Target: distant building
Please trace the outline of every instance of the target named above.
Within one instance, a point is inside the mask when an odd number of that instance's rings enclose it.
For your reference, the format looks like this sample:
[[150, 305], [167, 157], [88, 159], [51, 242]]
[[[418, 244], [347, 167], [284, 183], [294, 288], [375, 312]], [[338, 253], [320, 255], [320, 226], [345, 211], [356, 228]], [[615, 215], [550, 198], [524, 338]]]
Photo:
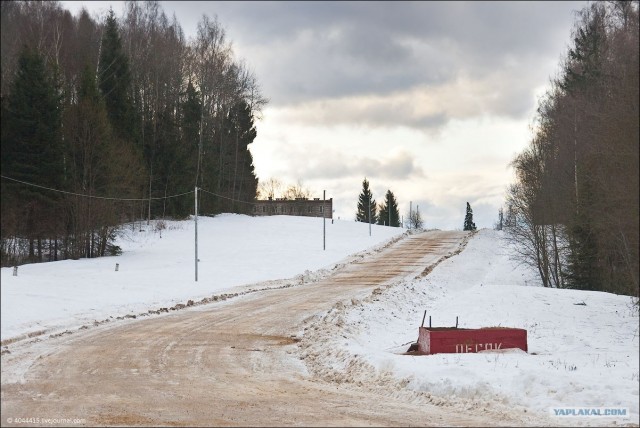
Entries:
[[258, 216], [283, 215], [302, 216], [319, 217], [332, 218], [333, 209], [332, 208], [332, 198], [324, 201], [319, 198], [310, 199], [302, 198], [297, 198], [292, 200], [276, 198], [276, 199], [269, 198], [268, 200], [259, 200], [255, 202], [253, 209], [253, 215]]

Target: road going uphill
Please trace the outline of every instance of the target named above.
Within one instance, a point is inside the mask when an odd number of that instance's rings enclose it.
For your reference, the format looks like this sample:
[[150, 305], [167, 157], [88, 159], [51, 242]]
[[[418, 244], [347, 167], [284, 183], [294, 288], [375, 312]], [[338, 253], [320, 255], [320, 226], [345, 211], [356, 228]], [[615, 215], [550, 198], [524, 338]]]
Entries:
[[[63, 338], [47, 339], [48, 344], [37, 343], [3, 358], [2, 403], [2, 425], [10, 425], [7, 418], [76, 418], [88, 425], [262, 425], [347, 425], [370, 426], [519, 424], [517, 417], [487, 421], [487, 415], [423, 402], [403, 396], [381, 396], [379, 388], [334, 383], [314, 377], [306, 367], [297, 344], [316, 315], [324, 313], [339, 302], [368, 296], [378, 287], [428, 273], [437, 262], [461, 249], [470, 235], [465, 232], [432, 231], [407, 236], [379, 252], [337, 269], [329, 276], [316, 282], [286, 288], [257, 292], [231, 299], [119, 325], [105, 325]], [[21, 370], [21, 376], [4, 375]]]

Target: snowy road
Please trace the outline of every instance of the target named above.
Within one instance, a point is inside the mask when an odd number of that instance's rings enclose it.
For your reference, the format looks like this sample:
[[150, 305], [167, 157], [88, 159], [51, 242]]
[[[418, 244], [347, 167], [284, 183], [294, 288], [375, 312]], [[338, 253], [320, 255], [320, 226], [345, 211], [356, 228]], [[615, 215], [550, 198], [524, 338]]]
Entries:
[[408, 390], [389, 394], [375, 385], [337, 383], [314, 377], [312, 363], [304, 360], [298, 343], [317, 318], [342, 300], [367, 298], [378, 286], [421, 275], [444, 257], [459, 249], [468, 233], [435, 231], [408, 236], [380, 252], [358, 262], [347, 265], [321, 281], [294, 287], [254, 293], [221, 302], [204, 305], [148, 319], [115, 326], [107, 325], [68, 337], [50, 339], [47, 345], [36, 343], [3, 357], [2, 404], [2, 426], [31, 418], [54, 419], [89, 425], [356, 425], [360, 426], [457, 425], [519, 425], [537, 423], [519, 414], [449, 407], [444, 396], [441, 400]]

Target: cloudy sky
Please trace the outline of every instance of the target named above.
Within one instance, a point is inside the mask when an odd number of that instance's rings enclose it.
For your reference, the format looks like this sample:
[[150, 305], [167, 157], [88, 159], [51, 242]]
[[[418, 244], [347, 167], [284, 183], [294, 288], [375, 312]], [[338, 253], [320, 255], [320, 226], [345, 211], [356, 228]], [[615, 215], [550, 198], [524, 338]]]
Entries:
[[[375, 199], [380, 203], [389, 188], [399, 200], [401, 215], [407, 216], [410, 201], [419, 208], [427, 228], [462, 229], [467, 200], [472, 206], [477, 227], [492, 227], [513, 174], [508, 162], [528, 144], [538, 97], [545, 92], [568, 46], [575, 15], [587, 2], [176, 2], [160, 2], [168, 17], [175, 13], [187, 37], [193, 37], [202, 14], [217, 17], [231, 39], [237, 58], [242, 58], [254, 72], [269, 103], [256, 127], [258, 135], [251, 148], [257, 173], [261, 181], [273, 177], [287, 183], [301, 182], [321, 198], [323, 189], [334, 199], [335, 218], [354, 219], [358, 197], [365, 177], [370, 181]], [[62, 2], [65, 7], [77, 13], [83, 3], [92, 14], [103, 16], [109, 5], [120, 17], [123, 9], [121, 2]]]

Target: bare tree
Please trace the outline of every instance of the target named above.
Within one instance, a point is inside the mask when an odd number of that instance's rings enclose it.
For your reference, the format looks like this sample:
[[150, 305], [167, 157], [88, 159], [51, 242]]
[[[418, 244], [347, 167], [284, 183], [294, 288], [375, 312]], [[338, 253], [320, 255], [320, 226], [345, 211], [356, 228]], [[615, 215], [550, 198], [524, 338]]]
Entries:
[[416, 210], [412, 210], [408, 213], [407, 217], [408, 221], [408, 225], [409, 229], [422, 229], [424, 225], [424, 223], [421, 215], [419, 211], [419, 207], [416, 207]]
[[282, 191], [283, 185], [281, 181], [275, 178], [269, 178], [268, 180], [260, 182], [258, 187], [259, 197], [262, 199], [274, 199], [279, 197]]
[[313, 193], [308, 187], [304, 186], [302, 182], [300, 180], [295, 184], [289, 185], [284, 193], [282, 197], [286, 199], [292, 200], [296, 199], [301, 198], [307, 199], [311, 197]]

